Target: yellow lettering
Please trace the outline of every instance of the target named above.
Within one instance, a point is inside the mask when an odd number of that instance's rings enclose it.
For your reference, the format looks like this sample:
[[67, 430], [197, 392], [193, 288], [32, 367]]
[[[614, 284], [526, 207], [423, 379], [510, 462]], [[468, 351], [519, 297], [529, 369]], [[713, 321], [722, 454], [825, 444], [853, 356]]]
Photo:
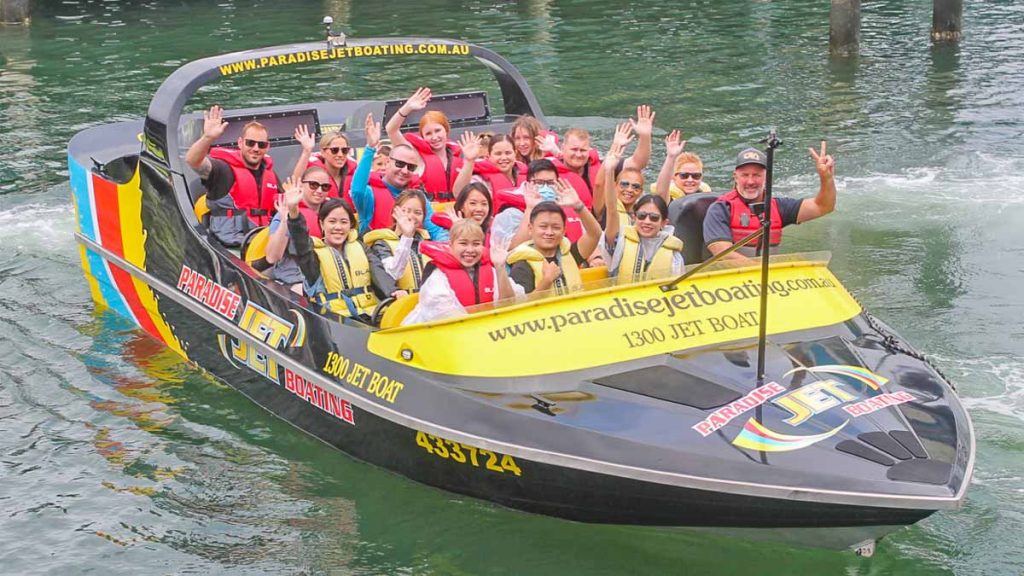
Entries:
[[788, 418], [784, 421], [795, 426], [805, 421], [812, 416], [811, 412], [792, 395], [788, 395], [775, 401], [776, 404], [784, 408], [794, 415]]

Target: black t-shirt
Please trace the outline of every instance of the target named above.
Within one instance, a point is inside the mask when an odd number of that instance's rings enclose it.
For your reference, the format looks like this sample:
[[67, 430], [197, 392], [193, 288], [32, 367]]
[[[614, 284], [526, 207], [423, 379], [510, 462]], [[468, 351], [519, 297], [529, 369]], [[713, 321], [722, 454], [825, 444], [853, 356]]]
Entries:
[[[207, 178], [202, 180], [202, 184], [207, 188], [207, 201], [213, 201], [228, 195], [235, 182], [234, 174], [230, 166], [224, 161], [217, 158], [209, 158], [211, 165], [211, 173]], [[260, 167], [254, 170], [250, 169], [254, 176], [258, 185], [262, 184], [263, 175], [266, 167], [266, 162], [261, 162]], [[280, 177], [276, 181], [281, 182]]]
[[[509, 275], [512, 281], [523, 287], [526, 293], [532, 293], [536, 288], [536, 279], [533, 270], [527, 261], [523, 260], [517, 262], [512, 265]], [[576, 243], [573, 243], [570, 250], [570, 254], [578, 266], [587, 260], [581, 256]], [[544, 258], [549, 262], [556, 263], [556, 257]]]

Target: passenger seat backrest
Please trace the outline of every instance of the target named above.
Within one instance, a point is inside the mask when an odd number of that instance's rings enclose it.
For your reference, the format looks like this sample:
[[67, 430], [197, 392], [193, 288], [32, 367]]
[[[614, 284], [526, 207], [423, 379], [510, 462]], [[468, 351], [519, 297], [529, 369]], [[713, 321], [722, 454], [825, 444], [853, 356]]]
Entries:
[[415, 307], [418, 303], [419, 299], [419, 292], [398, 298], [386, 309], [381, 319], [380, 328], [385, 329], [400, 326], [402, 321]]
[[204, 218], [210, 211], [206, 201], [206, 195], [204, 194], [197, 198], [194, 204], [194, 213], [199, 223], [204, 223]]
[[263, 226], [250, 231], [243, 240], [241, 245], [240, 252], [243, 259], [257, 270], [262, 272], [271, 266], [265, 260], [267, 246], [270, 234], [268, 226]]
[[717, 199], [719, 195], [709, 192], [701, 192], [676, 199], [669, 205], [669, 221], [674, 227], [674, 235], [684, 242], [683, 256], [687, 265], [699, 263], [711, 256], [704, 245], [703, 228], [703, 223], [707, 210]]

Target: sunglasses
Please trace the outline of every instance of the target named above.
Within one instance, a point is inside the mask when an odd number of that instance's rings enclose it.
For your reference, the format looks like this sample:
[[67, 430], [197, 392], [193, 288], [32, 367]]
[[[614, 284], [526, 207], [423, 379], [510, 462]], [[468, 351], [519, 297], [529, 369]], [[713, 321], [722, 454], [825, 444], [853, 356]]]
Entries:
[[619, 181], [618, 186], [623, 189], [630, 188], [634, 190], [638, 191], [642, 190], [642, 186], [640, 183], [624, 181]]
[[684, 180], [688, 179], [699, 180], [703, 177], [701, 172], [680, 172], [675, 174], [681, 179]]
[[415, 172], [419, 166], [417, 164], [403, 161], [391, 158], [392, 159], [397, 169], [406, 169], [411, 172]]
[[250, 139], [245, 139], [244, 142], [246, 146], [250, 148], [257, 147], [262, 150], [269, 147], [269, 141], [262, 141]]
[[331, 187], [331, 183], [321, 183], [313, 181], [301, 181], [308, 186], [311, 191], [316, 191], [318, 188], [322, 191], [326, 192], [330, 191]]
[[334, 155], [342, 154], [347, 156], [349, 154], [351, 147], [340, 147], [334, 146], [336, 147], [330, 147], [326, 149]]
[[653, 223], [657, 223], [661, 221], [662, 217], [660, 213], [644, 212], [638, 212], [634, 215], [637, 221], [645, 220], [649, 220]]

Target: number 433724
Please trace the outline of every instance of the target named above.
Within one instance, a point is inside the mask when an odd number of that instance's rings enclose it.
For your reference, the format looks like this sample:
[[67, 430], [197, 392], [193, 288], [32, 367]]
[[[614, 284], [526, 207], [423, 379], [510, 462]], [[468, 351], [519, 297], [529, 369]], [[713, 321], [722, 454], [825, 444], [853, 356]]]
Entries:
[[456, 442], [422, 432], [417, 430], [416, 437], [416, 444], [434, 456], [445, 459], [498, 473], [511, 473], [518, 477], [523, 473], [511, 456], [498, 454], [491, 451]]

